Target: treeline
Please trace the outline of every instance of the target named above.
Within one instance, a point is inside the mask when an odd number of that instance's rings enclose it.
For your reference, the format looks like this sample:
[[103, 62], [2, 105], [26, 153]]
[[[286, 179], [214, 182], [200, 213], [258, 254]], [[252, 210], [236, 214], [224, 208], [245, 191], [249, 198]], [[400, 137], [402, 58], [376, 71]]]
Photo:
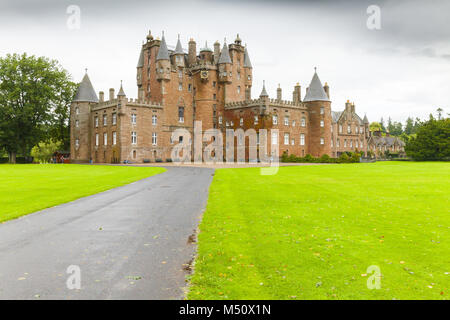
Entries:
[[0, 153], [6, 153], [10, 162], [15, 163], [18, 155], [26, 159], [30, 159], [31, 151], [35, 146], [39, 152], [43, 145], [57, 145], [68, 151], [70, 146], [69, 121], [69, 107], [77, 87], [66, 70], [63, 69], [57, 61], [42, 57], [29, 56], [25, 54], [10, 54], [0, 58]]

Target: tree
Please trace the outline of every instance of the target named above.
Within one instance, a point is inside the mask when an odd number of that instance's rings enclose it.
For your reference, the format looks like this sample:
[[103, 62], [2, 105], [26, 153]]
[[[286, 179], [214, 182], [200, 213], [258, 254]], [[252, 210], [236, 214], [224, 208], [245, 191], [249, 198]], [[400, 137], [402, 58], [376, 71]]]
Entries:
[[386, 129], [383, 118], [382, 116], [380, 120], [381, 131], [386, 132]]
[[416, 137], [412, 136], [407, 142], [405, 148], [406, 154], [416, 160], [450, 160], [450, 118], [439, 120], [431, 119], [421, 125], [417, 132]]
[[[20, 153], [25, 156], [29, 155], [31, 148], [40, 141], [47, 140], [54, 136], [63, 136], [63, 123], [67, 128], [68, 114], [68, 106], [73, 97], [76, 87], [70, 80], [69, 74], [54, 60], [48, 58], [14, 54], [9, 54], [5, 57], [0, 59], [0, 148], [4, 148], [8, 153], [10, 162], [15, 163], [16, 154]], [[59, 125], [59, 134], [53, 129]]]
[[414, 127], [414, 120], [410, 117], [408, 117], [406, 121], [404, 132], [405, 133], [408, 135], [411, 135], [413, 133]]
[[372, 122], [369, 126], [370, 131], [381, 131], [382, 129], [382, 127], [380, 123], [378, 122]]
[[34, 146], [31, 151], [31, 155], [41, 163], [49, 163], [54, 153], [54, 152], [58, 151], [61, 146], [62, 146], [62, 142], [60, 141], [55, 141], [51, 138], [48, 142], [42, 141], [44, 142], [39, 142], [38, 145]]
[[438, 108], [437, 110], [438, 116], [438, 120], [441, 120], [442, 114], [443, 111], [445, 111], [441, 108]]

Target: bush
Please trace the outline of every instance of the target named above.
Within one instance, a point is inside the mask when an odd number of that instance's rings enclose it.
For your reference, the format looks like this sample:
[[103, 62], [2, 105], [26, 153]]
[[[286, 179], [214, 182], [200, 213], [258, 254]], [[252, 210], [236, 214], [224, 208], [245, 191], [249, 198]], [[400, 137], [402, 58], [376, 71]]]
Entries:
[[[61, 147], [62, 143], [61, 141], [55, 141], [51, 140], [47, 142], [39, 142], [38, 145], [33, 147], [31, 151], [31, 156], [32, 156], [37, 159], [40, 163], [49, 163], [54, 153], [55, 152]], [[17, 163], [17, 158], [16, 161]]]

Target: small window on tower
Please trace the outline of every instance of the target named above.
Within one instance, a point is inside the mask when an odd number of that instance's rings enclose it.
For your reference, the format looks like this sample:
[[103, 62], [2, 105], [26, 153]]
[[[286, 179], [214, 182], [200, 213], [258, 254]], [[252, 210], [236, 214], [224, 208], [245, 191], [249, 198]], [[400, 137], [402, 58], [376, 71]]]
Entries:
[[184, 123], [184, 107], [179, 107], [178, 109], [179, 117], [179, 121], [180, 123]]
[[182, 87], [182, 83], [179, 83], [178, 90], [181, 91], [182, 91], [183, 85]]
[[239, 85], [237, 88], [237, 93], [240, 94], [241, 92], [241, 88]]

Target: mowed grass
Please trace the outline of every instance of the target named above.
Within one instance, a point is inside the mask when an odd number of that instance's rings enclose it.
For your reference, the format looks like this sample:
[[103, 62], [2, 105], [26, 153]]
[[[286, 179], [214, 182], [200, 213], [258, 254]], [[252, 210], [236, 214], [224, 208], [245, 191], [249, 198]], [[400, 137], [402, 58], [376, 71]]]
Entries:
[[[450, 163], [425, 163], [383, 162], [385, 163], [283, 167], [274, 176], [261, 176], [258, 168], [217, 170], [211, 187], [208, 203], [200, 228], [198, 253], [188, 299], [449, 299], [450, 295]], [[372, 273], [368, 273], [367, 268], [372, 265], [379, 266], [381, 273], [381, 289], [368, 289], [367, 282]]]
[[66, 164], [32, 165], [6, 165], [0, 165], [0, 222], [19, 217], [36, 211], [100, 192], [145, 178], [166, 171], [162, 168], [113, 166], [101, 166]]

